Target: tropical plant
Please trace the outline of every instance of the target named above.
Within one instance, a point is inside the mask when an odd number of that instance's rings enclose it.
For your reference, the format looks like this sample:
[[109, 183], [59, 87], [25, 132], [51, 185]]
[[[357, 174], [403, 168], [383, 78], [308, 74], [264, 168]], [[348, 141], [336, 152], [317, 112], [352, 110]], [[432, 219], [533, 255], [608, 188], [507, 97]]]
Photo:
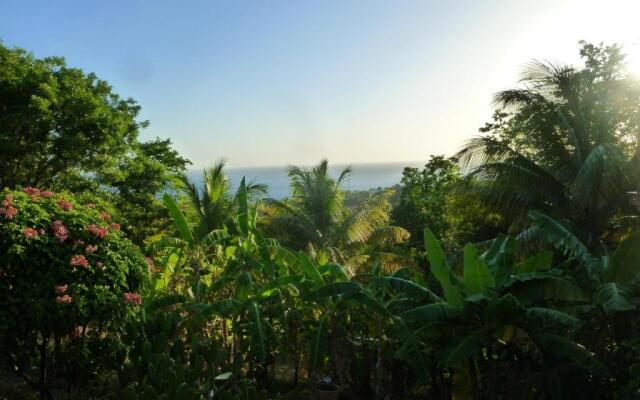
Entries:
[[640, 113], [640, 87], [637, 81], [623, 72], [623, 57], [618, 46], [598, 47], [583, 43], [581, 53], [586, 65], [583, 69], [534, 61], [523, 74], [522, 87], [497, 93], [494, 102], [501, 107], [493, 124], [489, 124], [482, 130], [491, 134], [471, 140], [459, 155], [468, 169], [469, 189], [483, 201], [489, 212], [502, 217], [503, 224], [526, 239], [538, 238], [536, 231], [525, 230], [529, 223], [527, 212], [532, 209], [538, 209], [571, 226], [590, 249], [600, 245], [602, 239], [617, 240], [637, 219], [627, 217], [638, 213], [630, 203], [628, 192], [637, 190], [640, 183], [640, 147], [637, 139]]
[[343, 203], [344, 197], [340, 187], [353, 171], [350, 167], [343, 169], [336, 180], [329, 175], [328, 160], [323, 160], [311, 169], [291, 166], [288, 173], [291, 181], [292, 197], [287, 201], [269, 200], [280, 211], [270, 222], [275, 234], [295, 249], [307, 250], [310, 254], [321, 259], [326, 257], [331, 261], [348, 267], [352, 273], [365, 265], [372, 265], [377, 262], [390, 269], [397, 268], [400, 264], [399, 258], [384, 249], [408, 239], [409, 235], [405, 228], [389, 225], [390, 217], [389, 197], [394, 193], [390, 190], [380, 194], [372, 194], [354, 210], [348, 210]]

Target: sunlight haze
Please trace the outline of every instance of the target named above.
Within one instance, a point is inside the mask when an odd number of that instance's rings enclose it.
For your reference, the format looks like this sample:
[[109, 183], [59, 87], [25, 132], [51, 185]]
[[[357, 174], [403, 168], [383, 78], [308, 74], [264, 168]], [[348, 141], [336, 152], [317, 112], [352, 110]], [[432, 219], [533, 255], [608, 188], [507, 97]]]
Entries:
[[224, 156], [233, 167], [315, 163], [324, 156], [337, 163], [426, 161], [430, 154], [453, 154], [491, 117], [491, 99], [494, 92], [514, 85], [523, 66], [533, 58], [578, 62], [578, 40], [616, 42], [625, 45], [631, 69], [640, 73], [640, 30], [637, 25], [640, 3], [635, 1], [390, 1], [256, 2], [215, 1], [172, 1], [48, 2], [0, 0], [0, 15], [12, 15], [0, 25], [0, 36], [6, 46], [28, 48], [38, 57], [64, 55], [70, 65], [98, 75], [112, 84], [117, 92], [136, 99], [150, 123], [142, 138], [170, 137], [180, 152], [198, 168]]

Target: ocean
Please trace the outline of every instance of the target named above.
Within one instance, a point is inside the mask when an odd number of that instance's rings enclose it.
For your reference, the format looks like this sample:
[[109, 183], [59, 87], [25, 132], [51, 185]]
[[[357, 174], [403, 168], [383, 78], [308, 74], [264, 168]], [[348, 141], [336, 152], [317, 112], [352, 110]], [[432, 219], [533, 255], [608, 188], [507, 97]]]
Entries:
[[[400, 183], [402, 176], [402, 172], [405, 167], [420, 167], [425, 163], [415, 162], [399, 162], [392, 163], [351, 164], [353, 171], [351, 175], [344, 183], [342, 187], [345, 190], [366, 190], [378, 188], [390, 187]], [[281, 199], [290, 196], [289, 180], [286, 167], [249, 167], [245, 168], [227, 168], [226, 172], [235, 191], [244, 176], [247, 182], [261, 183], [268, 185], [268, 198]], [[342, 170], [348, 165], [345, 164], [329, 165], [330, 176], [337, 178]], [[202, 183], [202, 170], [192, 170], [188, 172], [189, 178], [197, 184]]]

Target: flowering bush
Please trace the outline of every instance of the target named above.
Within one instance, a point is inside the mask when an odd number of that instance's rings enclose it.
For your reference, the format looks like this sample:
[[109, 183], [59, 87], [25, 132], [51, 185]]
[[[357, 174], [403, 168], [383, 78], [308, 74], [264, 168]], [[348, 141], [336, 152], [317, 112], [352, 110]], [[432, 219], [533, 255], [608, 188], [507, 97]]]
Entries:
[[71, 194], [46, 191], [33, 188], [22, 190], [5, 190], [0, 192], [0, 342], [2, 352], [9, 355], [14, 369], [36, 385], [46, 387], [48, 383], [39, 381], [41, 376], [49, 380], [54, 379], [51, 373], [29, 375], [35, 366], [62, 373], [72, 367], [70, 358], [62, 362], [65, 350], [83, 348], [73, 359], [76, 367], [88, 373], [96, 364], [82, 346], [83, 342], [98, 341], [119, 330], [126, 314], [140, 304], [143, 299], [137, 292], [146, 275], [148, 266], [144, 258], [104, 212], [96, 208], [78, 203]]

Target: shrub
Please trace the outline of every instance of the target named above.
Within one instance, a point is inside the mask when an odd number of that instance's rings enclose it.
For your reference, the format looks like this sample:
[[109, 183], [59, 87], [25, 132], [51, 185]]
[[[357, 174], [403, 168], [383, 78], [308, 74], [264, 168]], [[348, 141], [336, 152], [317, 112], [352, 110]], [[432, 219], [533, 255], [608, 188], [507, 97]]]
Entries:
[[[29, 384], [40, 392], [41, 398], [50, 397], [52, 388], [64, 387], [68, 389], [85, 382], [101, 370], [100, 354], [108, 354], [107, 346], [114, 341], [112, 334], [121, 330], [127, 313], [132, 312], [141, 301], [137, 291], [145, 277], [147, 265], [142, 255], [120, 231], [118, 225], [106, 214], [91, 204], [80, 204], [70, 193], [57, 193], [31, 188], [20, 190], [4, 190], [0, 194], [0, 282], [0, 348], [12, 369]], [[62, 379], [63, 375], [75, 380]]]

